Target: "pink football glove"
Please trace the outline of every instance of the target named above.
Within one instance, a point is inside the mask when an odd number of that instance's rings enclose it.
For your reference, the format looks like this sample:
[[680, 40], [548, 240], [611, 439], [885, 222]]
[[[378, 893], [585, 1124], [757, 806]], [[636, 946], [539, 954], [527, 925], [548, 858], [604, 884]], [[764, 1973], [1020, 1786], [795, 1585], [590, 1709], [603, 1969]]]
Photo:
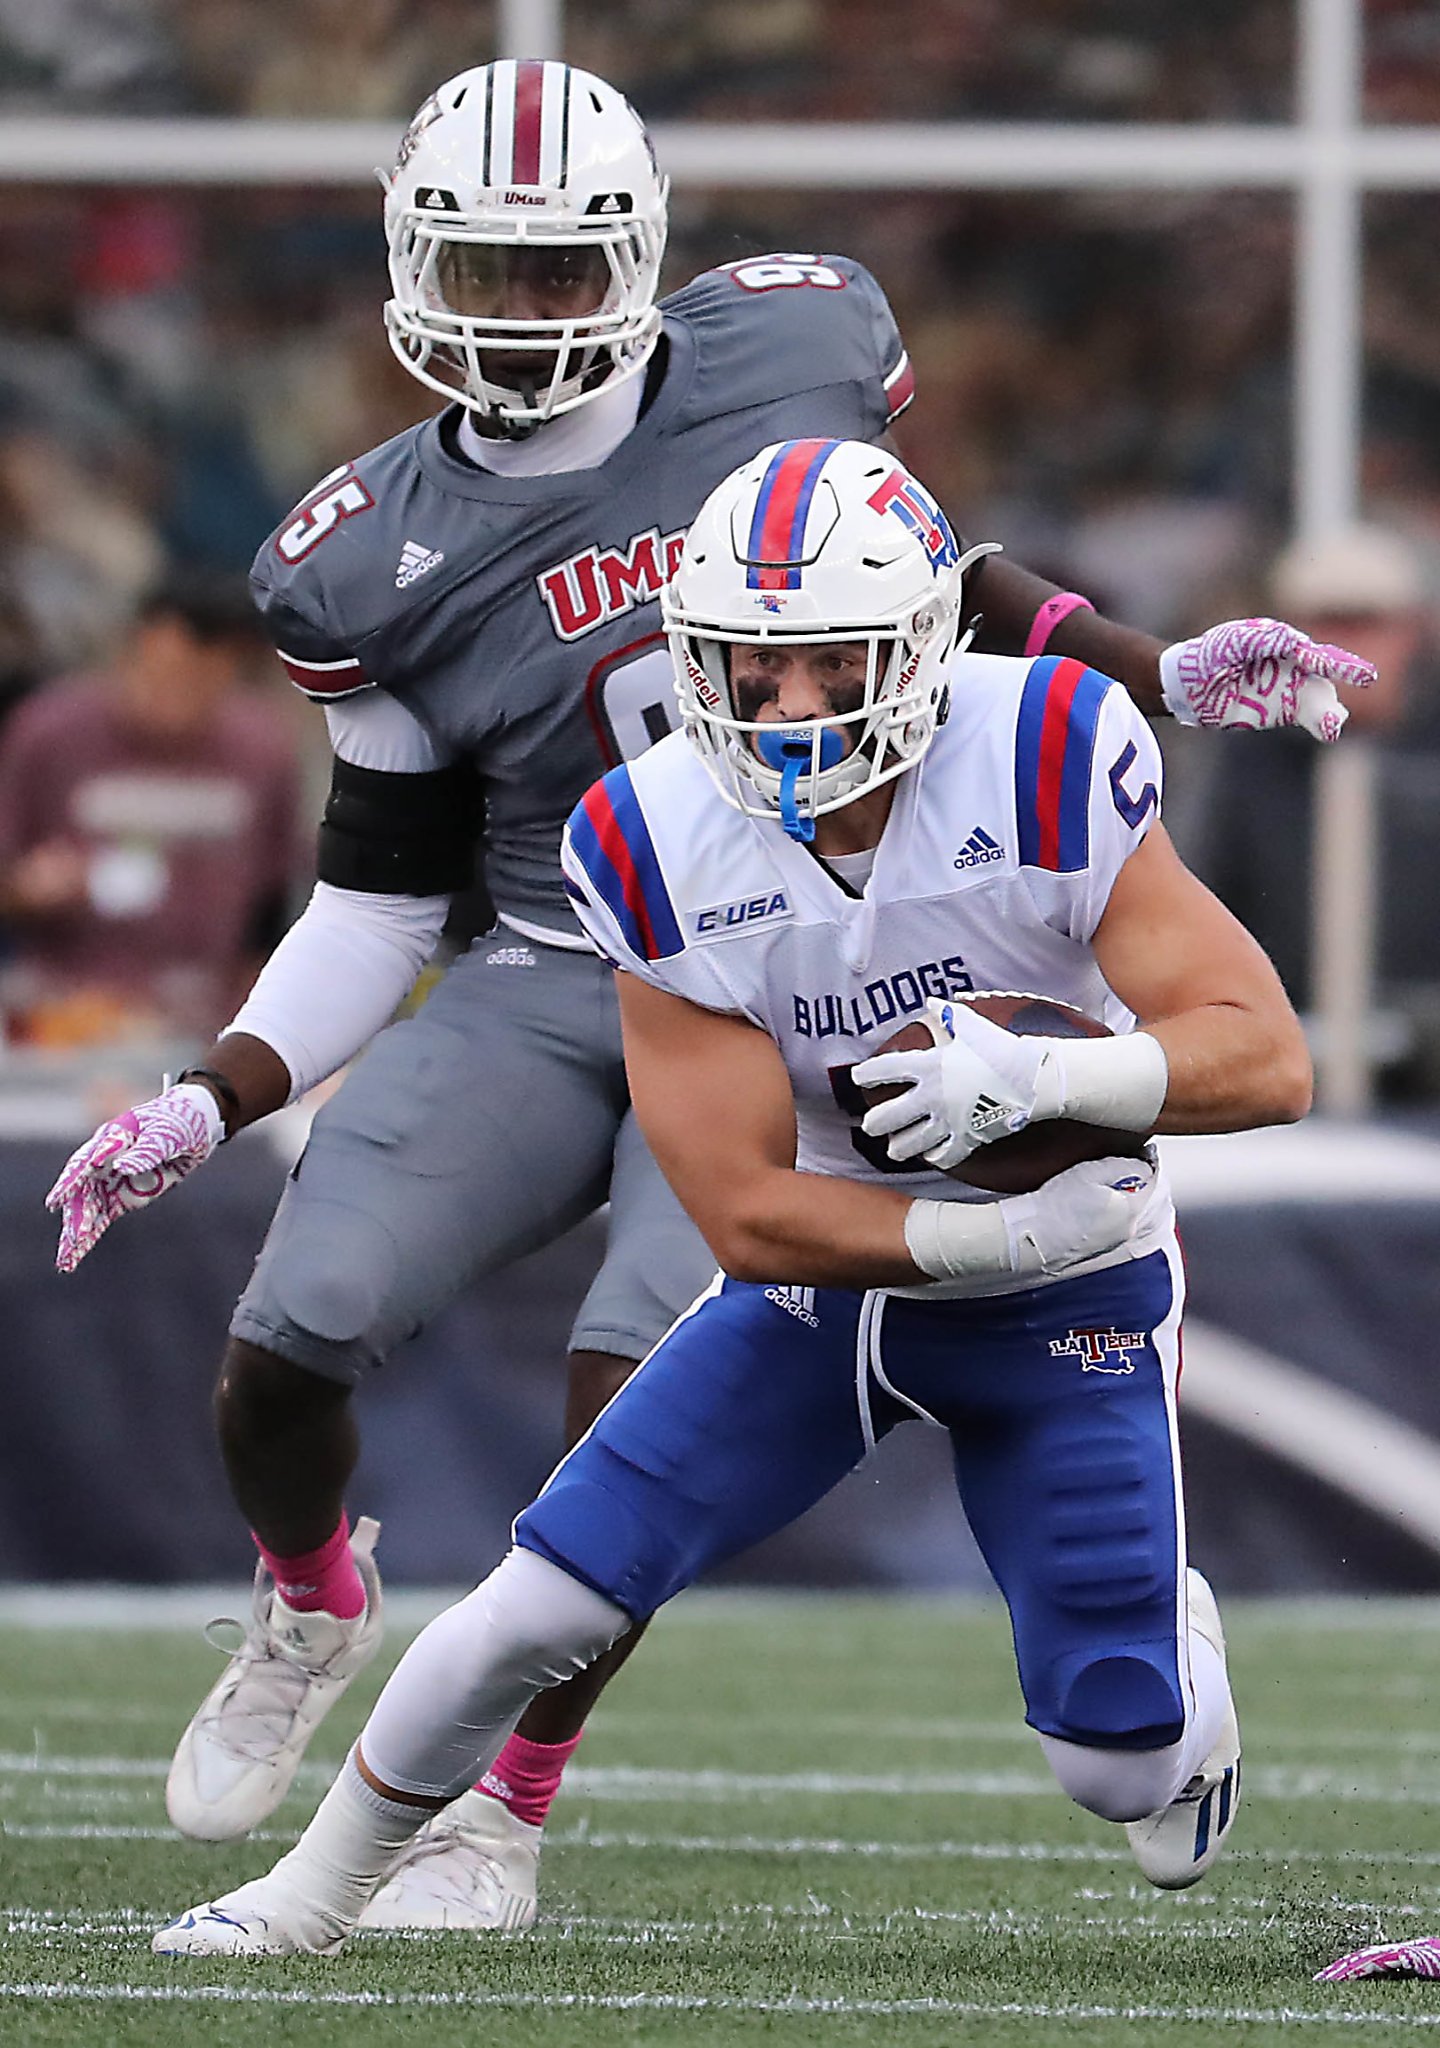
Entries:
[[1163, 649], [1159, 661], [1165, 705], [1181, 724], [1264, 729], [1297, 724], [1325, 743], [1336, 740], [1348, 715], [1334, 686], [1366, 687], [1376, 679], [1373, 665], [1337, 646], [1315, 642], [1295, 628], [1278, 620], [1259, 618], [1220, 623], [1198, 636]]
[[1412, 1978], [1440, 1978], [1440, 1937], [1421, 1937], [1413, 1940], [1364, 1948], [1346, 1955], [1315, 1974], [1316, 1982], [1341, 1982], [1371, 1977]]
[[60, 1273], [71, 1273], [118, 1216], [146, 1206], [204, 1162], [224, 1136], [224, 1122], [213, 1094], [200, 1084], [180, 1084], [106, 1122], [71, 1156], [46, 1198], [47, 1209], [61, 1213], [61, 1233], [55, 1262]]

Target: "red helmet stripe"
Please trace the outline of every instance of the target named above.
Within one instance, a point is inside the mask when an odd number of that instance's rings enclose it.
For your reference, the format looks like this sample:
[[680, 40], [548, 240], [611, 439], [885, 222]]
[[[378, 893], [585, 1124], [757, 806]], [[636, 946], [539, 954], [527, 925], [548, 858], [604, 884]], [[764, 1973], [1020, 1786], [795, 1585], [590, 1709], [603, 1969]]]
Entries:
[[520, 60], [516, 66], [514, 126], [514, 145], [511, 180], [514, 185], [533, 186], [540, 182], [541, 139], [546, 65], [543, 60]]
[[749, 542], [750, 564], [746, 585], [765, 591], [800, 588], [799, 559], [803, 551], [805, 522], [818, 473], [836, 444], [833, 440], [808, 439], [789, 442], [773, 459], [758, 493]]

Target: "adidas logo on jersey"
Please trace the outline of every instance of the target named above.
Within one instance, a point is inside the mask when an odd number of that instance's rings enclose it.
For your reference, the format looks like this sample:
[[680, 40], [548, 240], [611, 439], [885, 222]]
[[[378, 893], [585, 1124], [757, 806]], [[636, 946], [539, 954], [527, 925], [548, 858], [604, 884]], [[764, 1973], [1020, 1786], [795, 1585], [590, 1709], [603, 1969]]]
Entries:
[[406, 588], [421, 576], [442, 563], [445, 558], [443, 551], [433, 551], [416, 542], [407, 540], [404, 544], [395, 577], [395, 587], [400, 590]]
[[1005, 859], [1003, 848], [982, 828], [976, 827], [968, 836], [962, 848], [952, 863], [957, 870], [971, 869]]
[[814, 1311], [815, 1289], [793, 1286], [772, 1286], [765, 1289], [765, 1298], [812, 1329], [820, 1328], [820, 1319]]

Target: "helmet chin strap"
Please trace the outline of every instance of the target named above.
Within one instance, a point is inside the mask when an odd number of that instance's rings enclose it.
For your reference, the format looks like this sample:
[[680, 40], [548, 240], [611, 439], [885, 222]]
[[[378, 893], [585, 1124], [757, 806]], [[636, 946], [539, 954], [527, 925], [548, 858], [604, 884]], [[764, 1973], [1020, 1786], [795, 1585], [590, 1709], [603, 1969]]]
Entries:
[[[493, 431], [494, 437], [514, 442], [528, 439], [545, 423], [537, 419], [516, 421], [499, 409], [498, 405], [493, 404], [486, 408], [481, 416]], [[515, 393], [528, 408], [534, 407], [539, 386], [536, 381], [521, 376]]]
[[510, 442], [520, 442], [530, 439], [545, 422], [537, 420], [515, 421], [497, 409], [490, 409], [481, 415], [489, 428], [493, 429], [493, 438]]
[[[812, 737], [802, 730], [776, 728], [759, 732], [755, 739], [755, 752], [767, 766], [781, 774], [778, 801], [782, 825], [787, 835], [803, 843], [813, 842], [815, 832], [814, 815], [800, 812], [796, 798], [796, 788], [801, 772], [815, 765], [815, 749]], [[838, 765], [844, 755], [844, 740], [833, 728], [821, 728], [819, 737], [818, 768], [822, 771]]]
[[[550, 420], [536, 419], [515, 421], [493, 404], [480, 415], [494, 431], [494, 437], [514, 441], [527, 440]], [[614, 375], [616, 365], [602, 359], [579, 371], [582, 390], [593, 391]], [[518, 373], [515, 394], [526, 407], [533, 410], [543, 381]]]

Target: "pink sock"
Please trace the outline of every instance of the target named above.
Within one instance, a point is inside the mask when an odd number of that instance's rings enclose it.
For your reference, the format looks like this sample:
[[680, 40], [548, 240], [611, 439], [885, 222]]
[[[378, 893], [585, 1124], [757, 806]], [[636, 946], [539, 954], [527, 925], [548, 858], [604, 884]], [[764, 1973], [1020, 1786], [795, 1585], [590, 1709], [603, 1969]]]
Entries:
[[477, 1789], [502, 1802], [519, 1821], [542, 1827], [568, 1762], [583, 1737], [583, 1730], [571, 1739], [554, 1745], [540, 1744], [513, 1733], [487, 1773], [478, 1781]]
[[298, 1612], [325, 1611], [344, 1621], [358, 1617], [366, 1607], [366, 1595], [350, 1549], [350, 1526], [344, 1513], [331, 1539], [314, 1551], [285, 1557], [274, 1553], [255, 1537], [261, 1559], [274, 1578], [276, 1587], [288, 1606]]

